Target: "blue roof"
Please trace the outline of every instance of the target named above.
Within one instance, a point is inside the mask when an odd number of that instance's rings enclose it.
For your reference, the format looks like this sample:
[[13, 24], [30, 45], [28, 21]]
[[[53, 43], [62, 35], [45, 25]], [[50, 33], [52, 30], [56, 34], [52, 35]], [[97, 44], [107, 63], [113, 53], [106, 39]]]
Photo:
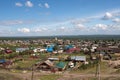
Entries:
[[64, 48], [68, 49], [73, 48], [73, 45], [68, 45]]
[[51, 46], [47, 46], [46, 50], [47, 48], [47, 52], [53, 52], [54, 45], [49, 45]]
[[53, 48], [47, 48], [48, 53], [49, 52], [53, 52]]
[[5, 63], [7, 61], [5, 59], [1, 59], [0, 62], [1, 63]]

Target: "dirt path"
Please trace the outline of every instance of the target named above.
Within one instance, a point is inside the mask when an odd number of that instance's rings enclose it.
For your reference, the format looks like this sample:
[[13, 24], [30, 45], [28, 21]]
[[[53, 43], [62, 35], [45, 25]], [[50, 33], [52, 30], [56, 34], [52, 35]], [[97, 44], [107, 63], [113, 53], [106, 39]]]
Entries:
[[[95, 77], [95, 74], [84, 74], [76, 73], [72, 74], [68, 73], [64, 73], [62, 74], [63, 73], [59, 74], [63, 76], [59, 79], [57, 80], [63, 80], [73, 78], [86, 78], [87, 76], [87, 78], [91, 77]], [[31, 80], [31, 78], [32, 72], [22, 73], [16, 73], [3, 70], [1, 71], [0, 72], [0, 73], [4, 73], [11, 74], [17, 77], [22, 78], [22, 80]], [[37, 80], [38, 77], [43, 75], [47, 75], [52, 74], [54, 73], [51, 73], [47, 74], [49, 73], [45, 74], [47, 73], [34, 72], [34, 80]], [[118, 74], [101, 74], [101, 77], [119, 77], [120, 75]]]

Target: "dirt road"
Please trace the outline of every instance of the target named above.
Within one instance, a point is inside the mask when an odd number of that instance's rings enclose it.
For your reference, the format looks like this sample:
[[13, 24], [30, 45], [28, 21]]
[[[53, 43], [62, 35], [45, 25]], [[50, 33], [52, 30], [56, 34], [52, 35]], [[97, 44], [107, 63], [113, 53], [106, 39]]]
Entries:
[[[81, 80], [86, 80], [86, 79], [83, 78], [95, 77], [95, 74], [80, 74], [80, 73], [74, 73], [73, 75], [72, 73], [59, 73], [61, 75], [63, 76], [57, 80], [72, 80], [72, 78], [81, 78]], [[5, 71], [5, 70], [0, 70], [0, 73], [6, 73], [6, 74], [11, 74], [22, 79], [22, 80], [31, 80], [32, 72], [26, 72], [26, 73], [14, 73], [15, 72]], [[34, 72], [34, 76], [33, 76], [34, 77], [34, 80], [39, 80], [38, 77], [42, 76], [42, 75], [50, 75], [50, 74], [54, 74], [54, 73], [40, 73], [40, 72]], [[104, 78], [104, 77], [119, 77], [120, 75], [119, 74], [101, 74], [100, 76]], [[58, 73], [55, 73], [55, 74], [58, 74]], [[77, 79], [76, 79], [77, 80]], [[87, 80], [88, 80], [88, 79]]]

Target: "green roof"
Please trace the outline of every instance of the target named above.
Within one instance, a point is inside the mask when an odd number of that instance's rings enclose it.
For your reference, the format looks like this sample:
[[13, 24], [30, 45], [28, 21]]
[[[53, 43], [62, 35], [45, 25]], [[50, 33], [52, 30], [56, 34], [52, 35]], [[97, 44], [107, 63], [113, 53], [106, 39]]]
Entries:
[[56, 64], [56, 67], [60, 68], [64, 68], [66, 64], [65, 62], [60, 62]]

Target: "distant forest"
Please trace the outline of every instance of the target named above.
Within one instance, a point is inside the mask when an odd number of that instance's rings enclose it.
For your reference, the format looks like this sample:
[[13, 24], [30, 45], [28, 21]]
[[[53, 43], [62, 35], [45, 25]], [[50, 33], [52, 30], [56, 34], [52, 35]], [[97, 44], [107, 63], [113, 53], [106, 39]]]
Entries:
[[0, 40], [29, 40], [42, 39], [54, 39], [56, 37], [59, 39], [73, 39], [71, 40], [75, 39], [88, 40], [120, 40], [120, 35], [71, 35], [67, 36], [27, 36], [13, 37], [0, 37]]

